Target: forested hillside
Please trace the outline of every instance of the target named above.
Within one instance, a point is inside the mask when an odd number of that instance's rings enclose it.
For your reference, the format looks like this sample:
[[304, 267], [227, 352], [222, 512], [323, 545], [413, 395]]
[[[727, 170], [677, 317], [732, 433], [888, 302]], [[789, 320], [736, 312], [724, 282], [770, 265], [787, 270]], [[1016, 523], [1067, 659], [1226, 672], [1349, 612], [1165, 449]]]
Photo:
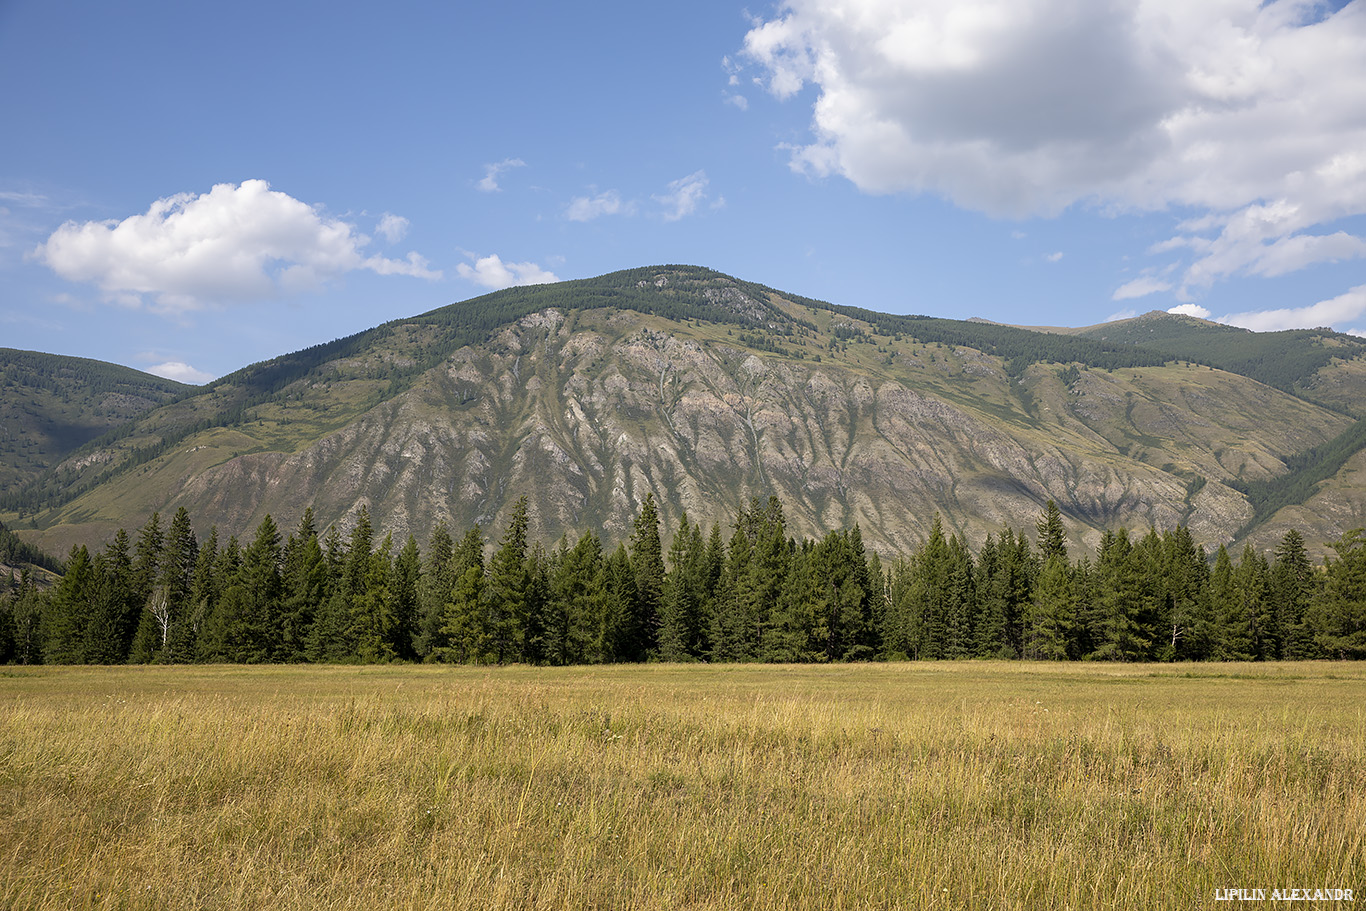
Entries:
[[189, 391], [192, 387], [124, 367], [87, 359], [0, 348], [0, 501], [15, 494], [17, 490], [91, 440]]
[[156, 514], [134, 537], [121, 529], [99, 554], [73, 549], [62, 583], [45, 594], [26, 582], [0, 600], [0, 661], [31, 663], [386, 661], [564, 664], [657, 660], [812, 662], [985, 657], [1057, 660], [1250, 660], [1366, 657], [1366, 534], [1344, 535], [1323, 567], [1314, 567], [1297, 532], [1287, 533], [1271, 562], [1249, 547], [1236, 565], [1221, 546], [1212, 565], [1184, 526], [1132, 537], [1124, 529], [1106, 535], [1094, 553], [1071, 557], [1060, 513], [1050, 501], [1030, 535], [1005, 528], [975, 551], [935, 519], [927, 542], [888, 564], [865, 549], [858, 526], [799, 540], [789, 536], [781, 502], [753, 500], [724, 530], [687, 521], [664, 530], [652, 495], [646, 496], [627, 540], [607, 543], [593, 532], [552, 545], [529, 536], [526, 498], [515, 503], [493, 551], [478, 526], [457, 534], [439, 525], [423, 553], [410, 535], [402, 545], [377, 531], [363, 509], [345, 538], [334, 525], [321, 533], [307, 511], [286, 536], [268, 515], [248, 542], [197, 539], [189, 515], [180, 510], [165, 530]]

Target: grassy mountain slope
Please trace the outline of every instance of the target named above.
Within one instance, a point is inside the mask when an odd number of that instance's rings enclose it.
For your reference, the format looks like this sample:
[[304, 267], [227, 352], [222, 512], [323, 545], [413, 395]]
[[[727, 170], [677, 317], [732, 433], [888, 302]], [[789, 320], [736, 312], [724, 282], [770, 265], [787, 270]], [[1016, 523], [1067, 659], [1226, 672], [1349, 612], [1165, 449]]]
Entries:
[[1324, 329], [1257, 332], [1182, 315], [1154, 311], [1141, 316], [1078, 330], [1077, 336], [1158, 351], [1177, 359], [1219, 367], [1335, 408], [1366, 418], [1366, 399], [1359, 394], [1366, 390], [1366, 385], [1326, 383], [1324, 369], [1366, 357], [1366, 339]]
[[497, 535], [505, 509], [523, 492], [531, 498], [535, 530], [545, 538], [589, 528], [623, 536], [646, 489], [657, 493], [666, 518], [726, 522], [749, 496], [782, 496], [795, 533], [811, 534], [857, 521], [877, 548], [902, 551], [926, 534], [936, 512], [974, 542], [1003, 523], [1028, 528], [1049, 496], [1060, 502], [1076, 541], [1093, 543], [1105, 527], [1188, 522], [1205, 541], [1228, 538], [1254, 515], [1238, 486], [1283, 474], [1287, 460], [1350, 429], [1350, 417], [1224, 370], [1179, 365], [1119, 342], [1041, 335], [1004, 326], [877, 314], [797, 298], [701, 269], [663, 266], [582, 281], [499, 292], [250, 367], [132, 423], [115, 437], [87, 447], [28, 489], [22, 504], [41, 544], [56, 554], [184, 505], [199, 522], [244, 535], [267, 513], [289, 521], [312, 504], [322, 522], [343, 522], [364, 502], [384, 529], [425, 537], [439, 519], [459, 528], [478, 521]]
[[322, 523], [343, 522], [364, 502], [382, 529], [424, 537], [440, 519], [460, 528], [478, 521], [497, 536], [506, 507], [524, 493], [531, 499], [534, 532], [547, 538], [592, 528], [623, 537], [645, 491], [654, 491], [670, 526], [685, 509], [692, 520], [726, 522], [749, 496], [782, 496], [794, 534], [813, 534], [858, 521], [870, 545], [902, 552], [924, 536], [937, 512], [974, 543], [1003, 524], [1028, 528], [1050, 496], [1063, 508], [1074, 542], [1093, 544], [1105, 527], [1188, 524], [1205, 541], [1227, 540], [1255, 516], [1241, 487], [1285, 474], [1287, 461], [1348, 431], [1354, 421], [1340, 412], [1226, 370], [1186, 365], [1121, 341], [1047, 335], [988, 324], [878, 314], [806, 300], [701, 269], [673, 266], [633, 270], [589, 280], [498, 292], [244, 369], [130, 424], [115, 437], [91, 444], [8, 502], [9, 515], [22, 510], [31, 537], [56, 554], [184, 505], [202, 526], [217, 522], [224, 533], [246, 534], [267, 513], [290, 522], [311, 504]]
[[87, 359], [0, 348], [0, 497], [17, 489], [59, 463], [87, 442], [190, 391], [192, 387], [121, 366]]

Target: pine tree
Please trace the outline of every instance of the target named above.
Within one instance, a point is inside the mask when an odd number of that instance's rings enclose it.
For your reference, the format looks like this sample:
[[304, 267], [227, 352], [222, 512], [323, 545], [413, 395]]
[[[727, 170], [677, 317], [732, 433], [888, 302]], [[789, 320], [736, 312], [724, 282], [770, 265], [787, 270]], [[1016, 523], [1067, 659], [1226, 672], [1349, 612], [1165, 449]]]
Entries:
[[1289, 529], [1276, 549], [1276, 559], [1272, 567], [1270, 581], [1271, 595], [1282, 640], [1282, 650], [1279, 656], [1292, 661], [1318, 657], [1317, 645], [1305, 619], [1306, 609], [1312, 597], [1315, 580], [1313, 570], [1303, 538], [1297, 530]]
[[1210, 602], [1208, 560], [1203, 548], [1197, 546], [1185, 525], [1166, 531], [1162, 538], [1163, 631], [1170, 634], [1159, 655], [1168, 660], [1205, 660], [1212, 655], [1215, 626]]
[[66, 570], [53, 592], [42, 617], [41, 634], [44, 663], [55, 664], [84, 663], [88, 661], [85, 639], [86, 629], [91, 622], [92, 596], [97, 583], [92, 559], [85, 545], [72, 548], [66, 561]]
[[291, 535], [284, 549], [284, 564], [282, 572], [282, 603], [278, 660], [289, 662], [305, 660], [308, 654], [310, 637], [317, 614], [330, 595], [326, 562], [317, 533], [311, 506], [305, 512], [295, 533]]
[[636, 585], [636, 596], [630, 609], [625, 645], [628, 660], [643, 661], [656, 646], [666, 571], [663, 560], [659, 516], [652, 493], [647, 493], [634, 523], [629, 549]]
[[1039, 560], [1043, 563], [1056, 556], [1067, 561], [1066, 534], [1059, 510], [1054, 500], [1050, 498], [1046, 504], [1045, 511], [1036, 522], [1037, 537], [1036, 542]]
[[419, 586], [419, 608], [418, 631], [415, 647], [418, 656], [425, 660], [431, 659], [447, 644], [441, 630], [444, 619], [445, 606], [454, 586], [453, 562], [454, 542], [444, 521], [440, 521], [432, 533]]
[[1064, 555], [1055, 550], [1043, 565], [1034, 592], [1034, 597], [1026, 614], [1024, 636], [1024, 658], [1037, 660], [1063, 660], [1069, 657], [1076, 606], [1072, 573]]
[[1274, 660], [1280, 654], [1280, 634], [1273, 604], [1270, 597], [1270, 568], [1264, 557], [1253, 549], [1250, 543], [1245, 545], [1241, 560], [1235, 571], [1235, 584], [1242, 603], [1241, 612], [1249, 618], [1253, 657], [1258, 660]]
[[1316, 633], [1316, 646], [1321, 654], [1339, 660], [1366, 658], [1366, 529], [1357, 528], [1344, 534], [1331, 545], [1338, 559], [1329, 558], [1326, 567], [1326, 582], [1323, 596], [1317, 600], [1308, 618]]
[[1248, 611], [1248, 606], [1237, 583], [1231, 559], [1225, 546], [1221, 544], [1217, 553], [1209, 587], [1211, 612], [1215, 622], [1212, 655], [1214, 659], [1245, 661], [1254, 658], [1252, 631], [1252, 619]]
[[244, 552], [238, 578], [243, 594], [241, 624], [241, 650], [232, 660], [255, 663], [279, 660], [280, 645], [282, 588], [281, 571], [283, 560], [280, 535], [272, 517], [268, 513], [257, 528], [251, 543]]
[[551, 595], [546, 612], [546, 660], [555, 665], [599, 662], [604, 660], [600, 641], [607, 598], [603, 575], [602, 544], [592, 532], [585, 532], [572, 548], [562, 546], [555, 561]]
[[458, 663], [479, 663], [489, 659], [490, 636], [485, 593], [484, 540], [480, 529], [477, 525], [468, 531], [452, 555], [450, 574], [454, 581], [443, 611], [441, 637], [445, 644], [435, 649], [433, 653], [440, 660]]
[[389, 646], [395, 657], [401, 660], [411, 660], [417, 657], [415, 646], [419, 612], [419, 593], [421, 585], [421, 558], [415, 538], [410, 534], [394, 563], [389, 612], [392, 619], [392, 627], [389, 633]]
[[489, 629], [493, 659], [499, 664], [524, 660], [524, 652], [527, 615], [528, 499], [522, 495], [514, 505], [508, 526], [490, 563], [487, 596], [489, 608]]
[[706, 550], [700, 527], [691, 527], [685, 511], [670, 547], [669, 566], [662, 595], [658, 655], [662, 661], [688, 661], [699, 657], [702, 622], [702, 609], [706, 596], [707, 575]]
[[1151, 639], [1143, 620], [1150, 606], [1150, 580], [1156, 577], [1156, 568], [1146, 565], [1142, 552], [1130, 542], [1126, 529], [1116, 533], [1106, 532], [1099, 547], [1095, 571], [1097, 592], [1097, 617], [1100, 624], [1095, 636], [1097, 646], [1091, 657], [1104, 660], [1125, 661], [1147, 660]]

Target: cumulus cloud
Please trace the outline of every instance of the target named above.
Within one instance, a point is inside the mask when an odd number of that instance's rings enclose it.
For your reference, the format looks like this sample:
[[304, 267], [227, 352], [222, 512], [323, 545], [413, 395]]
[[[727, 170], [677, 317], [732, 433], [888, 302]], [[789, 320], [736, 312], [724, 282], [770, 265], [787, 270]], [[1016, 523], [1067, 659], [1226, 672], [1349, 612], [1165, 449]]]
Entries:
[[1117, 301], [1138, 298], [1172, 289], [1171, 283], [1152, 276], [1143, 276], [1123, 284], [1113, 292], [1112, 299]]
[[351, 271], [364, 269], [384, 275], [403, 275], [432, 279], [442, 277], [414, 252], [402, 261], [362, 254], [368, 240], [349, 223], [325, 216], [319, 209], [270, 188], [264, 180], [248, 180], [239, 185], [219, 184], [203, 195], [184, 193], [154, 201], [147, 212], [117, 221], [66, 222], [30, 255], [67, 280], [98, 285], [106, 300], [136, 307], [146, 305], [159, 312], [172, 314], [216, 304], [256, 301], [316, 288]]
[[476, 185], [480, 191], [492, 193], [501, 191], [499, 180], [502, 174], [514, 168], [525, 167], [525, 162], [519, 158], [508, 158], [496, 163], [485, 164], [485, 176]]
[[629, 214], [630, 206], [623, 203], [618, 191], [609, 190], [594, 196], [575, 197], [566, 209], [566, 216], [570, 221], [585, 222], [607, 215]]
[[187, 384], [201, 385], [215, 379], [213, 375], [197, 369], [183, 362], [177, 361], [169, 361], [147, 368], [148, 373]]
[[1338, 10], [1314, 0], [1112, 0], [1100, 4], [1065, 0], [925, 0], [785, 0], [774, 17], [754, 22], [742, 51], [770, 93], [788, 99], [809, 86], [815, 89], [811, 141], [792, 149], [791, 167], [814, 176], [840, 175], [870, 193], [931, 193], [996, 216], [1052, 215], [1078, 203], [1111, 212], [1187, 209], [1197, 213], [1163, 249], [1190, 257], [1178, 297], [1233, 274], [1279, 275], [1314, 264], [1366, 256], [1366, 240], [1321, 227], [1366, 209], [1366, 2], [1353, 0]]
[[1045, 255], [1045, 260], [1050, 263], [1055, 263], [1059, 262], [1064, 258], [1064, 254], [1061, 250]]
[[1204, 307], [1196, 304], [1182, 304], [1174, 307], [1170, 308], [1165, 312], [1172, 314], [1189, 316], [1201, 319], [1209, 319], [1212, 313]]
[[457, 271], [461, 277], [493, 291], [512, 286], [541, 284], [561, 281], [556, 275], [531, 262], [503, 262], [497, 254], [491, 254], [487, 256], [476, 258], [473, 266], [463, 263], [457, 265]]
[[669, 183], [665, 194], [652, 196], [664, 209], [663, 215], [664, 221], [676, 221], [694, 213], [700, 204], [707, 200], [709, 181], [704, 171], [700, 170]]
[[1218, 317], [1218, 322], [1259, 331], [1273, 331], [1301, 328], [1314, 328], [1358, 321], [1366, 312], [1366, 285], [1359, 285], [1339, 296], [1304, 307], [1234, 313]]
[[387, 242], [396, 243], [406, 236], [410, 223], [408, 219], [385, 211], [380, 218], [376, 228], [377, 233], [384, 237]]

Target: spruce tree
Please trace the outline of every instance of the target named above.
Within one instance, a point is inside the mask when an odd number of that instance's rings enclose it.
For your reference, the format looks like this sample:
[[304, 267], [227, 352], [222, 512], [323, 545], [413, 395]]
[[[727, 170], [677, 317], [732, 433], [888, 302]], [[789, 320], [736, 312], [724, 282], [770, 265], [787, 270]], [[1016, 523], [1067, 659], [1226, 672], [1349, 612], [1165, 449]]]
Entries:
[[500, 664], [523, 660], [527, 615], [528, 499], [522, 495], [514, 505], [508, 526], [490, 563], [487, 595], [488, 605], [490, 644], [494, 661]]
[[1316, 632], [1316, 647], [1321, 654], [1337, 660], [1366, 659], [1366, 530], [1359, 528], [1345, 533], [1332, 546], [1337, 559], [1327, 559], [1324, 591], [1309, 614], [1308, 620]]
[[1234, 568], [1226, 547], [1222, 543], [1216, 554], [1215, 564], [1210, 576], [1209, 593], [1211, 613], [1214, 619], [1213, 645], [1211, 657], [1220, 660], [1246, 661], [1255, 657], [1252, 633], [1252, 619], [1247, 604], [1237, 583]]
[[666, 571], [664, 565], [660, 532], [660, 521], [653, 494], [648, 492], [634, 521], [629, 550], [636, 586], [636, 596], [631, 606], [625, 643], [627, 660], [643, 661], [654, 649], [657, 638]]

